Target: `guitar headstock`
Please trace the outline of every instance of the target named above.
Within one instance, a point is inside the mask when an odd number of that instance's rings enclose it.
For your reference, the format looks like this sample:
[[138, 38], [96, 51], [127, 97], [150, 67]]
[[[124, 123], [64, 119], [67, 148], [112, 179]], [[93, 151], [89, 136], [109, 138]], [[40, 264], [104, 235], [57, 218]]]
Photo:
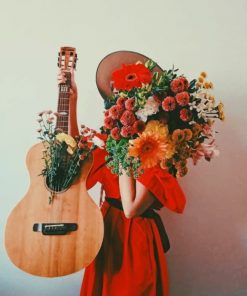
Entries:
[[58, 54], [58, 64], [57, 62], [58, 67], [66, 71], [70, 71], [70, 69], [74, 68], [74, 69], [76, 68], [77, 56], [76, 49], [72, 47], [62, 47], [61, 46], [60, 51]]

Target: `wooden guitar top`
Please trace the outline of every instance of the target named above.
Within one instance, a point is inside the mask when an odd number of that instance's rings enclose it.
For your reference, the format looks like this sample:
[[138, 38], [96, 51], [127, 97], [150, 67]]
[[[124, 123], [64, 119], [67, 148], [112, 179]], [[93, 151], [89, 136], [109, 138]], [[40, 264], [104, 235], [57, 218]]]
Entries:
[[[27, 158], [27, 165], [31, 177], [29, 190], [25, 196], [13, 210], [10, 215], [7, 222], [5, 236], [5, 243], [8, 255], [13, 263], [22, 270], [34, 275], [46, 277], [55, 277], [67, 275], [76, 272], [90, 264], [96, 256], [101, 246], [103, 238], [103, 218], [99, 208], [91, 198], [86, 189], [86, 179], [92, 165], [93, 159], [92, 155], [86, 160], [82, 166], [80, 176], [69, 189], [61, 193], [55, 194], [53, 202], [49, 205], [49, 197], [50, 193], [45, 184], [44, 177], [40, 174], [43, 168], [43, 161], [42, 156], [43, 144], [41, 143], [33, 146], [29, 151]], [[63, 235], [45, 235], [40, 232], [33, 231], [33, 225], [36, 223], [77, 223], [78, 229]]]

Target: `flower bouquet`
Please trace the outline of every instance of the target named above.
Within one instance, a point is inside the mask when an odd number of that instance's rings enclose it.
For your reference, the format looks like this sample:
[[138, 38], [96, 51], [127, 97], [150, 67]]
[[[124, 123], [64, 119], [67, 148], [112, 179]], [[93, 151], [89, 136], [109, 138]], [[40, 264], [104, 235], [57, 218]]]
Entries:
[[55, 118], [60, 116], [59, 112], [45, 111], [39, 113], [38, 121], [41, 127], [37, 130], [39, 134], [39, 138], [42, 142], [44, 146], [43, 152], [44, 168], [41, 173], [46, 179], [46, 184], [51, 192], [58, 192], [68, 189], [79, 174], [83, 162], [95, 147], [93, 141], [96, 132], [94, 130], [87, 128], [83, 125], [81, 127], [81, 135], [74, 138], [55, 126]]
[[149, 60], [144, 64], [140, 62], [133, 64], [123, 64], [121, 68], [113, 71], [111, 79], [112, 93], [105, 101], [104, 124], [102, 131], [108, 134], [106, 149], [108, 151], [107, 164], [113, 173], [120, 175], [123, 169], [136, 178], [147, 168], [159, 166], [176, 177], [183, 177], [187, 172], [187, 161], [190, 157], [195, 165], [200, 158], [204, 158], [208, 161], [219, 153], [215, 144], [214, 119], [224, 120], [224, 106], [221, 102], [217, 105], [211, 91], [213, 84], [207, 80], [207, 74], [203, 71], [198, 78], [189, 82], [185, 76], [177, 74], [178, 69], [171, 69], [167, 71], [154, 71], [156, 65], [153, 61]]

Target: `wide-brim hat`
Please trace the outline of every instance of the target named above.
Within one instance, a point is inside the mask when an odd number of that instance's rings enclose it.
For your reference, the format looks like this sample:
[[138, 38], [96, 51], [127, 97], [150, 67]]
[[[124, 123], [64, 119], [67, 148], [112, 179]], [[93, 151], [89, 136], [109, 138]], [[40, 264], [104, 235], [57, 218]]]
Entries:
[[[124, 64], [135, 64], [135, 63], [140, 61], [140, 62], [144, 63], [148, 60], [152, 60], [151, 59], [144, 55], [136, 52], [124, 50], [120, 51], [113, 52], [104, 57], [99, 64], [96, 73], [96, 81], [97, 87], [104, 100], [112, 94], [111, 81], [111, 77], [113, 72], [118, 69]], [[157, 65], [156, 66], [152, 71], [159, 72], [163, 71], [161, 67]]]

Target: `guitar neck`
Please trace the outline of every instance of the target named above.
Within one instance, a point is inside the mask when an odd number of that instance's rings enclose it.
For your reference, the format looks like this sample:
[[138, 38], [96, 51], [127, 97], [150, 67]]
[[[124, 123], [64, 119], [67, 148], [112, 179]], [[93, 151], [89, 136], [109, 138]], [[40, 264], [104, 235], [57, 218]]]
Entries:
[[68, 84], [63, 84], [59, 85], [59, 91], [58, 104], [57, 111], [59, 114], [59, 118], [58, 116], [57, 121], [56, 128], [58, 129], [62, 129], [64, 133], [67, 133], [68, 135], [69, 128], [70, 108], [70, 104], [69, 100], [70, 96], [70, 85]]
[[76, 67], [77, 56], [75, 48], [71, 47], [61, 47], [58, 58], [58, 67], [65, 70], [66, 81], [67, 82], [59, 85], [59, 94], [57, 111], [59, 115], [57, 119], [56, 128], [63, 130], [64, 133], [69, 134], [73, 137], [78, 136], [79, 134], [77, 123], [76, 108], [77, 97], [70, 99], [71, 77], [71, 69], [75, 69]]

